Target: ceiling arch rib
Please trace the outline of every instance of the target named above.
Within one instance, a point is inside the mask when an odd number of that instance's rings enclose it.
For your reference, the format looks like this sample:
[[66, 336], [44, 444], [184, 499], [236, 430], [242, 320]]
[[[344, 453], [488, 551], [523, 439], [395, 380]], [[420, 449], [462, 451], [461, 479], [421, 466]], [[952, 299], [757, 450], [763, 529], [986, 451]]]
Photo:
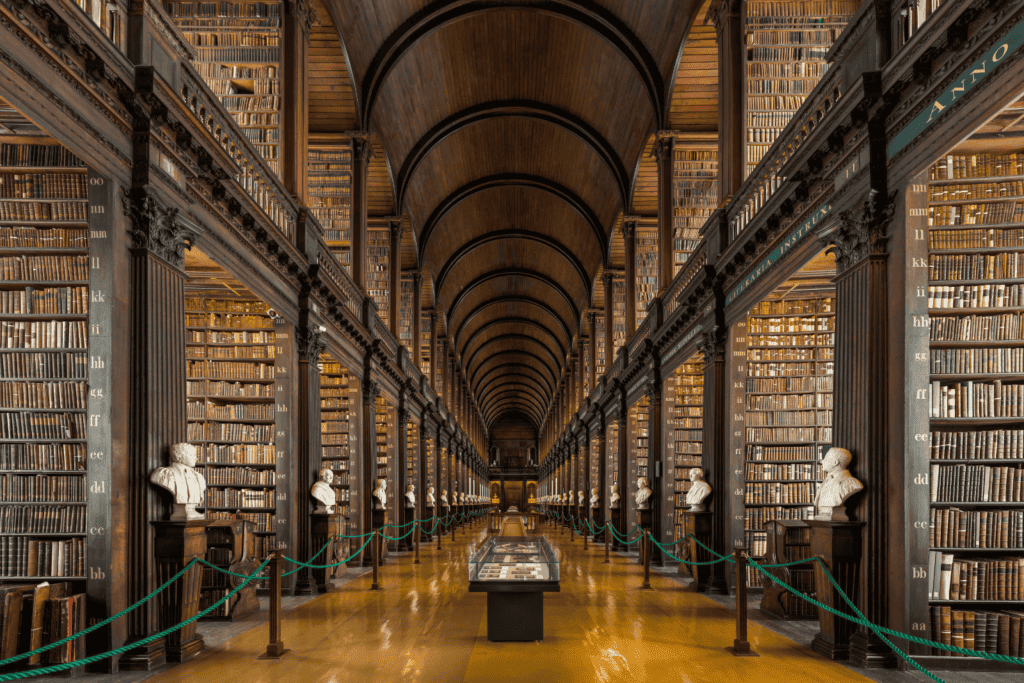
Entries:
[[512, 401], [525, 403], [534, 406], [535, 411], [539, 414], [543, 411], [543, 406], [538, 405], [531, 399], [527, 396], [516, 393], [515, 390], [510, 390], [506, 395], [498, 398], [490, 405], [483, 409], [485, 414], [492, 412], [492, 409], [504, 404], [508, 401]]
[[423, 259], [432, 234], [447, 213], [453, 209], [461, 202], [481, 192], [498, 187], [520, 187], [537, 189], [552, 194], [571, 206], [587, 223], [600, 246], [602, 262], [607, 261], [607, 239], [599, 218], [592, 208], [572, 190], [557, 182], [537, 175], [522, 173], [501, 173], [484, 177], [467, 183], [444, 198], [431, 213], [424, 224], [419, 236], [420, 259]]
[[471, 386], [477, 383], [477, 378], [476, 373], [484, 370], [489, 362], [496, 359], [512, 362], [518, 357], [522, 357], [536, 363], [545, 369], [548, 377], [551, 381], [552, 385], [557, 387], [559, 375], [543, 358], [530, 351], [523, 349], [515, 350], [500, 350], [482, 359], [475, 370], [470, 370], [467, 372]]
[[519, 229], [511, 229], [485, 233], [475, 238], [466, 243], [457, 251], [449, 257], [439, 270], [435, 283], [436, 290], [441, 291], [444, 283], [452, 269], [472, 251], [484, 245], [497, 241], [519, 239], [537, 242], [555, 251], [563, 258], [570, 263], [586, 289], [588, 301], [591, 293], [591, 279], [586, 268], [577, 256], [561, 242], [542, 233]]
[[456, 345], [457, 353], [461, 356], [465, 356], [473, 346], [473, 342], [481, 335], [494, 328], [503, 325], [524, 326], [539, 330], [554, 342], [560, 357], [564, 357], [567, 353], [566, 348], [552, 331], [540, 323], [529, 318], [517, 317], [501, 317], [482, 326], [476, 330], [461, 349]]
[[551, 359], [557, 376], [561, 372], [563, 365], [563, 359], [558, 358], [548, 347], [539, 340], [528, 335], [516, 333], [509, 333], [500, 335], [488, 340], [472, 353], [465, 361], [465, 366], [470, 373], [474, 372], [474, 362], [480, 353], [492, 345], [507, 342], [525, 343], [533, 345], [542, 350], [543, 354]]
[[[455, 331], [452, 336], [454, 348], [460, 348], [460, 341], [462, 333], [476, 318], [489, 308], [500, 305], [519, 304], [534, 307], [542, 311], [558, 323], [561, 331], [564, 335], [567, 343], [574, 337], [566, 323], [557, 313], [554, 309], [545, 302], [529, 297], [507, 295], [494, 298], [479, 304], [470, 311], [464, 319], [455, 324]], [[452, 319], [455, 320], [455, 311], [452, 311]]]
[[501, 387], [505, 386], [511, 383], [520, 383], [527, 386], [540, 397], [545, 405], [551, 396], [531, 375], [519, 374], [512, 372], [506, 372], [496, 376], [485, 384], [482, 384], [478, 393], [481, 396], [486, 396]]
[[[536, 369], [531, 366], [520, 363], [511, 362], [497, 365], [490, 368], [481, 375], [476, 386], [471, 386], [471, 391], [475, 396], [482, 393], [485, 380], [489, 384], [493, 379], [504, 376], [501, 372], [512, 373], [517, 373], [518, 376], [528, 378], [534, 381], [545, 390], [545, 395], [550, 396], [554, 393], [554, 386], [548, 382], [546, 377]], [[488, 379], [493, 373], [500, 373], [490, 380]], [[528, 371], [536, 374], [526, 374]]]
[[495, 390], [485, 397], [481, 405], [481, 409], [486, 411], [494, 403], [510, 394], [519, 396], [521, 393], [524, 398], [528, 398], [531, 402], [535, 402], [538, 408], [542, 408], [547, 404], [543, 397], [536, 394], [526, 385], [513, 380], [495, 389]]
[[546, 274], [531, 269], [515, 267], [509, 267], [494, 270], [478, 276], [472, 281], [465, 285], [447, 308], [447, 321], [449, 330], [451, 326], [452, 312], [458, 309], [461, 302], [477, 287], [493, 279], [511, 276], [528, 278], [539, 281], [549, 287], [567, 304], [573, 315], [573, 320], [579, 320], [580, 310], [574, 300], [560, 284]]
[[526, 409], [534, 418], [538, 427], [543, 421], [543, 411], [538, 410], [535, 405], [523, 399], [513, 397], [504, 399], [493, 406], [487, 411], [484, 412], [484, 419], [489, 425], [493, 423], [496, 416], [502, 414], [502, 409], [508, 407], [514, 406], [518, 409]]
[[[663, 80], [656, 61], [644, 45], [621, 19], [612, 12], [596, 4], [581, 6], [572, 0], [508, 0], [500, 5], [500, 9], [534, 9], [566, 19], [596, 34], [622, 54], [635, 68], [650, 101], [656, 120], [660, 123], [665, 95]], [[364, 129], [368, 126], [381, 88], [391, 70], [416, 43], [440, 28], [480, 13], [496, 10], [495, 4], [484, 0], [439, 0], [412, 15], [385, 40], [372, 60], [363, 80], [361, 91], [363, 107], [362, 118]]]

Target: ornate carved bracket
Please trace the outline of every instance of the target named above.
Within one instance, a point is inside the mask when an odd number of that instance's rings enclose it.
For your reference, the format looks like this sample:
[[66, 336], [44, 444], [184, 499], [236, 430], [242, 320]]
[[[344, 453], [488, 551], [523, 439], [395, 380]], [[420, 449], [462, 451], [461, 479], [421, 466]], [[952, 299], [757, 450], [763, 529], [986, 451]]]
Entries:
[[830, 247], [828, 251], [835, 254], [836, 259], [837, 275], [845, 272], [869, 256], [884, 256], [888, 254], [888, 229], [894, 215], [896, 192], [886, 197], [876, 190], [871, 190], [866, 201], [859, 209], [841, 211], [831, 230], [818, 236], [819, 242], [824, 246]]
[[711, 330], [703, 332], [697, 343], [698, 350], [703, 354], [705, 367], [717, 362], [724, 362], [726, 345], [728, 335], [727, 331], [723, 326], [715, 325]]
[[319, 330], [303, 326], [298, 329], [296, 333], [296, 339], [300, 359], [314, 364], [319, 362], [320, 356], [325, 349], [326, 345]]
[[199, 225], [181, 215], [177, 208], [168, 208], [152, 194], [143, 188], [124, 192], [123, 199], [125, 213], [131, 220], [130, 235], [133, 249], [144, 249], [180, 269], [184, 267], [184, 249], [195, 244], [203, 230]]

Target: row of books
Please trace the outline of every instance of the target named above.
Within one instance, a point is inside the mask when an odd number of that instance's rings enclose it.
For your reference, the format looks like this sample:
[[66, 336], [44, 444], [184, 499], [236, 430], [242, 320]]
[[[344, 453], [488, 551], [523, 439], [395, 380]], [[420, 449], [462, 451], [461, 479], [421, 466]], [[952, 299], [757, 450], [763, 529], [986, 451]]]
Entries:
[[267, 489], [227, 489], [207, 488], [204, 504], [210, 507], [226, 507], [261, 508], [274, 507], [275, 501], [275, 491]]
[[1024, 430], [1018, 429], [1003, 430], [961, 431], [931, 431], [929, 436], [930, 448], [931, 459], [947, 460], [1024, 459]]
[[266, 314], [268, 308], [267, 304], [260, 300], [238, 299], [222, 299], [186, 297], [185, 302], [185, 312], [194, 312], [235, 313]]
[[21, 166], [40, 166], [69, 168], [86, 166], [83, 162], [61, 145], [22, 144], [2, 143], [0, 147], [0, 166], [16, 167]]
[[0, 173], [0, 199], [87, 199], [88, 195], [87, 175], [80, 173]]
[[[245, 63], [280, 62], [280, 47], [250, 47], [196, 48], [196, 56], [199, 61], [232, 62]], [[271, 106], [256, 107], [263, 109], [279, 109], [279, 102]], [[228, 101], [223, 104], [229, 109], [233, 109], [236, 103]], [[269, 45], [275, 45], [277, 41], [275, 36], [275, 42]], [[224, 98], [232, 101], [236, 98]], [[266, 98], [276, 100], [279, 98]]]
[[782, 410], [786, 411], [811, 409], [816, 408], [832, 409], [832, 393], [824, 393], [761, 395], [750, 395], [746, 397], [746, 409], [752, 411], [775, 411]]
[[5, 408], [81, 409], [85, 409], [87, 397], [87, 386], [85, 382], [41, 382], [5, 381], [0, 383], [0, 407]]
[[4, 348], [0, 347], [0, 370], [5, 378], [44, 379], [85, 379], [88, 368], [88, 357], [86, 353], [79, 352], [47, 353], [2, 353]]
[[214, 62], [195, 62], [193, 65], [197, 73], [208, 82], [213, 79], [240, 80], [275, 79], [279, 78], [279, 68], [274, 65], [253, 66], [234, 64], [225, 64]]
[[[40, 649], [45, 645], [52, 645], [86, 629], [86, 594], [73, 595], [72, 584], [67, 582], [44, 582], [39, 584], [8, 584], [0, 587], [0, 626], [4, 637], [0, 645], [0, 656], [6, 658]], [[79, 660], [85, 656], [85, 637], [80, 637], [21, 660], [23, 665], [35, 666], [60, 664]]]
[[81, 471], [85, 470], [85, 444], [51, 443], [0, 443], [0, 469], [11, 470]]
[[750, 461], [817, 461], [821, 459], [822, 452], [819, 446], [811, 445], [796, 446], [792, 445], [775, 445], [749, 444], [745, 445], [745, 460]]
[[0, 227], [0, 248], [76, 249], [84, 249], [88, 247], [88, 233], [86, 229], [63, 228], [15, 227]]
[[274, 441], [274, 425], [267, 424], [226, 423], [216, 422], [198, 423], [192, 422], [187, 425], [188, 438], [191, 441], [231, 441], [251, 443], [269, 443]]
[[0, 472], [0, 501], [11, 502], [84, 502], [86, 492], [86, 479], [78, 474], [61, 475], [57, 474], [9, 474]]
[[974, 154], [948, 155], [940, 159], [929, 168], [929, 180], [962, 179], [977, 178], [981, 179], [1005, 176], [1024, 175], [1024, 154], [1012, 153], [1004, 154], [986, 153]]
[[[932, 640], [939, 643], [984, 652], [1017, 657], [1024, 653], [1024, 646], [1021, 641], [1024, 633], [1021, 627], [1024, 613], [1017, 612], [962, 610], [949, 606], [932, 606], [930, 610]], [[933, 655], [959, 658], [964, 655], [933, 647]]]
[[[753, 62], [747, 65], [747, 77], [753, 79], [781, 79], [786, 78], [819, 80], [827, 70], [828, 64], [824, 62]], [[785, 124], [777, 127], [784, 127]]]
[[222, 344], [251, 344], [272, 345], [275, 341], [275, 332], [253, 331], [231, 332], [207, 330], [187, 330], [187, 339], [189, 343]]
[[791, 362], [751, 362], [747, 367], [747, 377], [795, 377], [819, 374], [831, 374], [832, 361], [824, 361], [811, 363]]
[[955, 465], [931, 464], [930, 471], [931, 502], [1024, 502], [1024, 472], [1020, 467], [972, 465], [961, 464]]
[[749, 411], [746, 416], [746, 424], [751, 427], [774, 426], [815, 426], [830, 425], [832, 421], [832, 410], [811, 410], [807, 411], [785, 410], [775, 411]]
[[765, 523], [774, 520], [805, 520], [813, 518], [816, 510], [815, 506], [801, 507], [748, 507], [744, 514], [744, 530], [763, 530]]
[[[350, 439], [349, 432], [338, 432], [334, 433], [328, 432], [322, 432], [321, 441], [322, 445], [328, 445], [335, 446], [348, 444]], [[351, 437], [354, 441], [354, 436]]]
[[1007, 307], [1017, 307], [1024, 306], [1024, 286], [1015, 284], [1001, 284], [969, 285], [933, 285], [928, 287], [928, 307], [936, 309]]
[[[208, 511], [206, 514], [209, 519], [241, 519], [249, 521], [253, 523], [255, 532], [260, 533], [276, 533], [277, 527], [277, 517], [275, 513], [261, 512], [236, 512], [232, 513], [228, 512]], [[264, 557], [268, 551], [276, 550], [276, 544], [272, 544], [264, 550], [257, 544], [256, 549], [258, 558]]]
[[997, 548], [1017, 549], [1024, 548], [1024, 510], [963, 510], [956, 508], [944, 508], [932, 507], [930, 511], [930, 543], [931, 547], [980, 549]]
[[[348, 459], [351, 453], [351, 450], [348, 444], [343, 445], [336, 445], [329, 447], [322, 448], [322, 456], [325, 460], [329, 459], [333, 460], [331, 467], [335, 469], [343, 469], [347, 470], [349, 466]], [[342, 460], [334, 460], [341, 457]]]
[[822, 392], [831, 392], [833, 388], [833, 378], [830, 374], [823, 376], [816, 376], [781, 378], [757, 378], [747, 377], [746, 382], [746, 391], [756, 393], [805, 392], [809, 393]]
[[980, 341], [1020, 340], [1024, 334], [1024, 313], [1007, 313], [998, 315], [933, 316], [930, 320], [930, 341], [963, 341], [967, 340]]
[[0, 577], [16, 578], [21, 577], [85, 577], [85, 554], [84, 539], [78, 538], [49, 541], [33, 539], [28, 537], [0, 537]]
[[991, 228], [987, 229], [937, 230], [929, 230], [929, 249], [936, 250], [978, 249], [989, 248], [1017, 248], [1024, 247], [1024, 228]]
[[993, 374], [1024, 373], [1024, 348], [1018, 348], [934, 349], [930, 351], [931, 374], [966, 374], [970, 373]]
[[240, 363], [209, 361], [193, 361], [187, 363], [187, 377], [192, 378], [199, 378], [206, 377], [212, 379], [274, 379], [274, 365], [269, 363]]
[[0, 412], [0, 438], [33, 440], [40, 439], [84, 439], [86, 435], [86, 418], [84, 413], [46, 413], [24, 412], [20, 413], [6, 412]]
[[981, 600], [985, 601], [1020, 600], [1024, 597], [1024, 558], [994, 558], [978, 559], [958, 558], [954, 554], [929, 551], [930, 598], [937, 600]]
[[256, 469], [239, 467], [237, 468], [206, 468], [204, 475], [208, 486], [240, 486], [275, 485], [276, 473], [273, 469]]
[[776, 504], [807, 504], [812, 503], [817, 489], [817, 482], [805, 481], [786, 483], [781, 482], [759, 483], [745, 483], [745, 505]]
[[972, 203], [933, 206], [928, 209], [928, 226], [936, 226], [999, 225], [1013, 223], [1020, 223], [1024, 218], [1024, 203], [1013, 201], [998, 202], [977, 204]]
[[0, 257], [0, 279], [7, 281], [79, 281], [84, 282], [88, 280], [88, 258], [83, 255], [62, 256], [48, 255], [46, 256], [12, 256]]
[[834, 341], [834, 333], [826, 333], [822, 334], [780, 335], [748, 335], [748, 349], [761, 347], [766, 348], [785, 346], [832, 346]]
[[0, 348], [17, 349], [35, 349], [50, 348], [83, 349], [88, 346], [87, 321], [63, 321], [59, 320], [41, 321], [30, 321], [0, 320]]
[[272, 384], [251, 384], [243, 382], [208, 381], [187, 381], [187, 395], [191, 397], [224, 398], [274, 398], [274, 389]]
[[999, 182], [929, 185], [929, 201], [934, 202], [961, 201], [1024, 196], [1024, 181], [1017, 180]]
[[989, 381], [966, 381], [948, 385], [936, 380], [929, 385], [930, 417], [937, 418], [979, 418], [1002, 417], [1024, 417], [1024, 384], [1004, 384], [1001, 380]]
[[280, 20], [282, 7], [277, 3], [253, 2], [239, 3], [224, 1], [220, 2], [163, 2], [163, 9], [174, 19], [192, 19], [249, 18], [267, 18]]
[[87, 287], [67, 287], [37, 288], [27, 287], [22, 290], [0, 290], [0, 315], [34, 314], [83, 315], [88, 314], [89, 295]]
[[[748, 80], [746, 92], [750, 95], [775, 94], [798, 94], [806, 97], [816, 87], [818, 79], [814, 78], [804, 78], [796, 79], [790, 78], [788, 79], [760, 80]], [[773, 143], [776, 135], [750, 135], [751, 132], [757, 133], [762, 131], [748, 131], [748, 142], [763, 142], [769, 144]]]
[[272, 28], [266, 32], [256, 31], [235, 32], [231, 31], [214, 31], [210, 32], [196, 31], [184, 31], [182, 36], [196, 47], [266, 47], [279, 45], [279, 38], [277, 29]]
[[72, 506], [2, 505], [0, 509], [0, 534], [18, 534], [31, 533], [50, 534], [65, 533], [72, 534], [85, 533], [85, 525], [87, 508], [83, 506]]
[[[808, 47], [752, 47], [747, 49], [748, 62], [784, 62], [823, 61], [828, 52], [826, 47], [806, 46]], [[804, 98], [793, 97], [787, 98], [778, 98], [748, 97], [748, 105], [751, 109], [760, 110], [769, 110], [773, 107], [793, 111], [797, 110], [802, 104]]]
[[[273, 328], [274, 324], [273, 320], [264, 315], [257, 315], [212, 313], [202, 314], [193, 312], [186, 315], [186, 325], [193, 328], [200, 327], [235, 328]], [[250, 330], [249, 335], [255, 332]]]
[[0, 200], [0, 220], [7, 221], [71, 221], [80, 222], [88, 220], [88, 203], [77, 200], [64, 200], [29, 202], [22, 201], [14, 202], [7, 202]]
[[747, 481], [768, 480], [787, 480], [791, 481], [816, 480], [820, 481], [823, 477], [823, 473], [820, 463], [759, 464], [747, 463], [745, 467], [745, 477]]
[[857, 10], [860, 4], [849, 0], [750, 0], [747, 5], [746, 12], [749, 19], [759, 21], [763, 18], [777, 18], [786, 23], [835, 21], [834, 15], [853, 15]]
[[221, 444], [206, 444], [198, 447], [198, 456], [201, 463], [206, 464], [263, 464], [272, 465], [276, 463], [276, 454], [274, 445], [238, 444], [231, 445]]
[[835, 329], [835, 320], [834, 316], [819, 317], [811, 315], [806, 317], [748, 318], [748, 334], [764, 333], [773, 334], [786, 334], [831, 331]]
[[929, 279], [933, 281], [982, 280], [1017, 278], [1024, 277], [1024, 253], [1016, 252], [993, 254], [933, 254], [928, 257]]
[[275, 420], [275, 404], [226, 404], [222, 405], [209, 402], [189, 401], [188, 406], [188, 417], [197, 419], [230, 420]]
[[834, 356], [833, 347], [821, 346], [813, 348], [749, 348], [747, 354], [748, 360], [752, 362], [799, 361], [832, 360]]
[[277, 112], [270, 112], [263, 111], [259, 112], [232, 112], [232, 116], [241, 127], [252, 126], [276, 126], [280, 124], [280, 114]]

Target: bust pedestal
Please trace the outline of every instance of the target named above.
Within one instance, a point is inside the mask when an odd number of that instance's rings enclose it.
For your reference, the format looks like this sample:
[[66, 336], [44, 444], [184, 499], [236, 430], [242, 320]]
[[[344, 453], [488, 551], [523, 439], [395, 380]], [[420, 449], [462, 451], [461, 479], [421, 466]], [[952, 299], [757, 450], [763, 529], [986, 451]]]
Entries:
[[[382, 529], [383, 525], [388, 523], [387, 516], [387, 511], [384, 509], [374, 509], [372, 512], [372, 528], [385, 535], [390, 529]], [[388, 546], [387, 541], [379, 534], [374, 541], [377, 545], [378, 551], [378, 566], [382, 566], [386, 563], [385, 558]], [[375, 508], [379, 503], [374, 499], [373, 503]], [[369, 563], [372, 564], [372, 556]]]
[[[682, 512], [682, 534], [684, 538], [690, 534], [702, 543], [710, 547], [712, 531], [711, 511], [694, 512], [687, 510]], [[690, 575], [693, 579], [692, 588], [698, 592], [706, 592], [710, 586], [711, 565], [687, 565], [681, 562], [677, 570], [680, 575]], [[689, 538], [683, 543], [679, 544], [682, 559], [692, 562], [708, 562], [714, 559], [709, 551], [700, 546], [693, 538]]]
[[[184, 521], [163, 521], [151, 522], [156, 529], [155, 550], [157, 565], [157, 583], [162, 584], [176, 574], [195, 557], [204, 557], [207, 549], [207, 519]], [[180, 623], [196, 615], [199, 611], [202, 577], [202, 564], [196, 563], [181, 578], [156, 596], [159, 607], [159, 629], [163, 630]], [[205, 648], [204, 638], [196, 632], [197, 621], [166, 635], [165, 647], [167, 661], [182, 662], [189, 660]]]
[[597, 532], [593, 537], [593, 542], [598, 543], [603, 543], [604, 535], [608, 531], [605, 529], [601, 529], [603, 523], [603, 511], [599, 506], [598, 508], [589, 508], [589, 515], [593, 529], [598, 530]]
[[[414, 529], [410, 523], [417, 519], [415, 505], [410, 503], [408, 500], [403, 498], [403, 515], [400, 524], [409, 525], [401, 527], [397, 535], [400, 536]], [[398, 542], [398, 550], [412, 550], [414, 545], [413, 534], [410, 534], [405, 538]]]
[[[807, 524], [811, 527], [810, 538], [810, 556], [821, 558], [845, 593], [856, 603], [862, 545], [863, 522], [842, 522], [819, 520], [808, 520]], [[856, 628], [856, 624], [819, 609], [819, 621], [821, 632], [816, 635], [811, 644], [812, 649], [833, 660], [848, 659], [850, 654], [850, 639]], [[815, 586], [818, 600], [824, 604], [847, 613], [849, 608], [827, 578], [820, 564], [814, 561]]]
[[424, 518], [429, 520], [420, 525], [421, 531], [421, 542], [430, 542], [433, 537], [429, 532], [434, 525], [434, 519], [437, 509], [436, 507], [426, 507]]
[[[644, 561], [644, 553], [646, 548], [650, 548], [651, 554], [651, 566], [661, 566], [662, 564], [660, 549], [652, 542], [642, 541], [636, 544], [638, 548], [638, 564], [643, 565]], [[645, 531], [652, 534], [652, 538], [656, 538], [653, 533], [653, 512], [651, 508], [653, 500], [649, 498], [647, 502], [649, 506], [645, 509], [637, 509], [638, 521], [641, 528]]]
[[[312, 547], [315, 552], [320, 550], [329, 541], [333, 540], [324, 552], [309, 564], [330, 565], [344, 557], [342, 553], [345, 546], [345, 539], [334, 539], [338, 535], [342, 533], [343, 525], [341, 513], [323, 513], [313, 512], [311, 519], [311, 529]], [[336, 576], [337, 568], [324, 569], [312, 568], [311, 572], [314, 584], [319, 593], [328, 593], [332, 587], [330, 581]]]
[[627, 547], [618, 539], [622, 534], [622, 526], [621, 522], [622, 518], [621, 499], [618, 506], [610, 509], [611, 525], [615, 530], [616, 534], [612, 534], [611, 541], [612, 549], [618, 551], [623, 551]]

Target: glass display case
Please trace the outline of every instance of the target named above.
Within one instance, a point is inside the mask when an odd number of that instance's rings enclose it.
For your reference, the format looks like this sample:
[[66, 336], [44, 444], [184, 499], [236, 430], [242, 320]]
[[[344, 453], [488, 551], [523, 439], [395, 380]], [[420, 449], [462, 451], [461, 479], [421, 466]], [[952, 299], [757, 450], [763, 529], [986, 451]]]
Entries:
[[[499, 536], [488, 539], [469, 560], [469, 580], [473, 591], [473, 583], [518, 582], [552, 582], [556, 584], [554, 590], [558, 591], [559, 567], [557, 559], [546, 539], [542, 537]], [[531, 590], [551, 590], [537, 587]], [[486, 590], [501, 590], [495, 587]]]

